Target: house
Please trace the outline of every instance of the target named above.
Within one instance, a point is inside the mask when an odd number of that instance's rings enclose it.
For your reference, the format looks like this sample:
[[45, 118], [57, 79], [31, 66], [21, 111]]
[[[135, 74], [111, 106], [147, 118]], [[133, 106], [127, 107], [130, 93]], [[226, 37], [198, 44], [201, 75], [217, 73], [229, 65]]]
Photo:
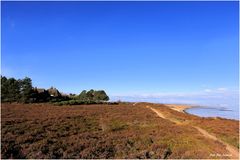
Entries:
[[52, 97], [61, 97], [62, 96], [60, 92], [55, 88], [51, 87], [51, 88], [47, 90]]

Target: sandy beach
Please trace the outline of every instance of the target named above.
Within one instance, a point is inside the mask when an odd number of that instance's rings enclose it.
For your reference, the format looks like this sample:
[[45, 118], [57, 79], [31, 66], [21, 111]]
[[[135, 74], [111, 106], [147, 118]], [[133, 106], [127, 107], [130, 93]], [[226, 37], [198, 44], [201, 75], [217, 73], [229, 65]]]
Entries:
[[185, 110], [193, 107], [194, 106], [188, 105], [182, 105], [178, 104], [180, 105], [176, 104], [163, 104], [174, 110], [182, 113], [185, 113]]

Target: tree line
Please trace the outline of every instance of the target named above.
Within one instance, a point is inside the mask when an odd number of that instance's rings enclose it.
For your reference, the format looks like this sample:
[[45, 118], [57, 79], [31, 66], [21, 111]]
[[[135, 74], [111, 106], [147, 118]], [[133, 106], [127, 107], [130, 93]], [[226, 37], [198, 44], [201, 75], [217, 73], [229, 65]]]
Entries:
[[84, 90], [78, 95], [72, 94], [66, 95], [65, 93], [64, 95], [60, 93], [57, 89], [52, 87], [48, 89], [42, 89], [35, 87], [32, 86], [32, 81], [31, 79], [27, 77], [22, 79], [8, 78], [4, 76], [1, 76], [1, 101], [4, 102], [8, 102], [29, 103], [50, 102], [65, 102], [67, 104], [71, 103], [78, 104], [86, 104], [102, 102], [110, 100], [109, 99], [109, 98], [104, 90], [94, 90], [92, 89], [88, 91]]

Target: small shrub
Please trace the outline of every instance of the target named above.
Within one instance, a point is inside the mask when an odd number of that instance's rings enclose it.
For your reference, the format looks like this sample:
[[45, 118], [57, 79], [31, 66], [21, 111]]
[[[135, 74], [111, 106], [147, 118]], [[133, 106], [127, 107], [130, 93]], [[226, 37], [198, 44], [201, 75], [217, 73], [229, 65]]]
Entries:
[[47, 145], [43, 145], [41, 148], [41, 151], [43, 154], [47, 154], [49, 151], [49, 147]]
[[14, 159], [12, 158], [16, 159], [15, 158], [21, 159], [25, 158], [25, 156], [22, 152], [22, 147], [18, 144], [15, 143], [15, 141], [11, 140], [10, 141], [2, 143], [2, 146], [1, 151], [2, 157], [0, 158], [7, 159]]
[[113, 131], [117, 131], [122, 130], [126, 128], [127, 128], [127, 124], [124, 123], [120, 121], [115, 120], [111, 122], [110, 126], [110, 130]]
[[172, 152], [170, 148], [168, 147], [165, 151], [163, 157], [163, 159], [165, 159], [172, 154]]

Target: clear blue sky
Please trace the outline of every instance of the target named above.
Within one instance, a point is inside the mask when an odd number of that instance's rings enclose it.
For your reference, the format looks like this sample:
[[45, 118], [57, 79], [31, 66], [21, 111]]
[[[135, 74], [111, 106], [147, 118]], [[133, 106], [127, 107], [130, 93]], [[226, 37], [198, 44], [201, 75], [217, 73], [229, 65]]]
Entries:
[[84, 89], [104, 89], [111, 95], [141, 93], [162, 93], [195, 92], [215, 88], [238, 89], [238, 23], [238, 2], [2, 2], [2, 42], [1, 59], [2, 74], [11, 77], [22, 78], [27, 76], [32, 78], [34, 86], [47, 88], [54, 86], [64, 92], [78, 93]]

